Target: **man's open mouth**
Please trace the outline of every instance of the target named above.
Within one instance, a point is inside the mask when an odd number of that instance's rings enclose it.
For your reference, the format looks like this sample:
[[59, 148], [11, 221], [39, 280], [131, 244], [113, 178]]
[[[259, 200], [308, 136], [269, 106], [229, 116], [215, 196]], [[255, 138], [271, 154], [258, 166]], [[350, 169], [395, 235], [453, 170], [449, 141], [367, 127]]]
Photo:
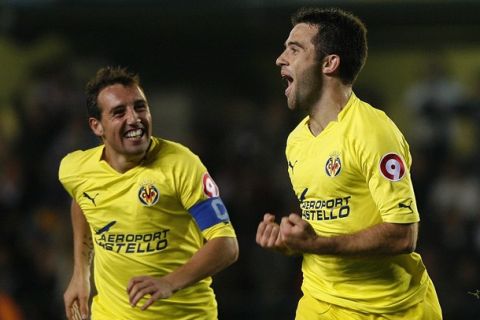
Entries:
[[144, 134], [145, 133], [144, 129], [140, 128], [136, 129], [135, 129], [127, 131], [124, 135], [124, 137], [133, 140], [140, 139]]

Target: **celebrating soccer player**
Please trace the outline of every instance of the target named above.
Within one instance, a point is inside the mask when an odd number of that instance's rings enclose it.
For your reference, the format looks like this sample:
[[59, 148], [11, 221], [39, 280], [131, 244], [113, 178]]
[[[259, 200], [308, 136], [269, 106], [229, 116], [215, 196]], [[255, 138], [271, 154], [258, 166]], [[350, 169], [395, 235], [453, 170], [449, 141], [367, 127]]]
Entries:
[[309, 8], [299, 10], [292, 18], [293, 27], [285, 44], [285, 49], [276, 61], [287, 84], [286, 93], [288, 108], [305, 110], [308, 114], [289, 135], [286, 150], [288, 169], [293, 189], [300, 202], [301, 214], [290, 214], [277, 223], [273, 214], [266, 214], [258, 226], [256, 241], [261, 247], [277, 250], [287, 254], [303, 254], [303, 295], [298, 304], [296, 320], [345, 319], [442, 319], [441, 310], [434, 287], [419, 254], [414, 252], [417, 240], [419, 216], [410, 174], [411, 158], [408, 145], [400, 131], [384, 112], [376, 109], [357, 97], [352, 90], [352, 86], [367, 57], [366, 28], [359, 18], [339, 9], [321, 9]]
[[94, 134], [102, 139], [102, 145], [85, 151], [75, 151], [62, 160], [59, 171], [59, 179], [73, 199], [71, 209], [74, 239], [74, 272], [64, 296], [67, 319], [87, 319], [89, 313], [90, 279], [90, 265], [93, 257], [96, 293], [91, 308], [92, 320], [129, 319], [152, 319], [209, 320], [217, 318], [217, 305], [211, 285], [211, 276], [233, 263], [238, 258], [238, 244], [228, 213], [220, 197], [218, 187], [197, 156], [180, 144], [152, 136], [152, 120], [149, 104], [137, 76], [122, 68], [107, 67], [99, 70], [96, 75], [86, 86], [89, 125]]

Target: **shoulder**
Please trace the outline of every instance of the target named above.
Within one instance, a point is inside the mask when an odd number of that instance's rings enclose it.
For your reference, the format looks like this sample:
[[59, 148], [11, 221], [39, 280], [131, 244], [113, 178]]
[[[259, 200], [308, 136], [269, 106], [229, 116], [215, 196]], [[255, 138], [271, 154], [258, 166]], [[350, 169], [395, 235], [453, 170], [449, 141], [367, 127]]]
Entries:
[[287, 139], [286, 147], [285, 152], [288, 159], [294, 154], [298, 152], [301, 152], [304, 141], [308, 141], [308, 137], [307, 133], [309, 133], [306, 128], [309, 117], [307, 116], [303, 119], [302, 119], [295, 129], [292, 130]]
[[149, 156], [150, 158], [151, 164], [156, 167], [169, 168], [174, 171], [179, 170], [191, 169], [200, 165], [202, 165], [198, 156], [187, 147], [180, 143], [165, 139], [154, 137], [152, 150]]
[[98, 167], [103, 148], [103, 145], [87, 150], [79, 150], [68, 154], [61, 160], [58, 173], [58, 177], [63, 186], [72, 197], [75, 197], [76, 191], [80, 184], [84, 182], [86, 177]]
[[300, 142], [305, 139], [306, 135], [306, 132], [305, 127], [308, 121], [309, 117], [307, 115], [306, 117], [302, 119], [298, 125], [292, 130], [287, 139], [287, 145], [294, 144]]
[[409, 146], [404, 136], [392, 120], [388, 117], [386, 113], [369, 105], [368, 103], [359, 100], [354, 104], [345, 117], [344, 136], [352, 152], [356, 153], [359, 157], [367, 162], [377, 163], [381, 157], [387, 154], [392, 153], [400, 154], [410, 164]]
[[348, 111], [345, 116], [343, 121], [345, 124], [345, 134], [348, 136], [363, 140], [368, 143], [372, 140], [396, 138], [403, 139], [403, 136], [394, 122], [390, 119], [386, 113], [357, 98], [355, 102]]
[[159, 138], [154, 137], [153, 140], [155, 145], [154, 147], [157, 151], [157, 159], [164, 160], [172, 160], [172, 157], [177, 159], [177, 161], [183, 159], [189, 159], [198, 158], [196, 154], [192, 152], [189, 148], [184, 145], [180, 143], [165, 139]]
[[73, 175], [77, 174], [82, 171], [87, 167], [91, 165], [95, 160], [95, 158], [99, 162], [103, 146], [104, 145], [86, 150], [79, 150], [72, 152], [68, 154], [61, 160], [59, 170], [59, 175], [60, 179], [61, 179], [69, 175]]

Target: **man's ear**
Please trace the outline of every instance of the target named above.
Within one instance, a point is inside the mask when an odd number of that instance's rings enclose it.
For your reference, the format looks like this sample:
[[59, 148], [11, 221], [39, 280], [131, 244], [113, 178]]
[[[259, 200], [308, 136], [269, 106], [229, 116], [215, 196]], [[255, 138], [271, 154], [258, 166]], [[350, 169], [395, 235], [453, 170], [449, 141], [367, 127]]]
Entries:
[[322, 68], [323, 73], [328, 75], [332, 75], [336, 73], [338, 73], [340, 64], [340, 58], [338, 55], [332, 54], [333, 55], [328, 55], [323, 59]]
[[88, 119], [89, 125], [94, 134], [99, 137], [102, 137], [104, 133], [103, 127], [100, 120], [92, 117], [91, 117]]

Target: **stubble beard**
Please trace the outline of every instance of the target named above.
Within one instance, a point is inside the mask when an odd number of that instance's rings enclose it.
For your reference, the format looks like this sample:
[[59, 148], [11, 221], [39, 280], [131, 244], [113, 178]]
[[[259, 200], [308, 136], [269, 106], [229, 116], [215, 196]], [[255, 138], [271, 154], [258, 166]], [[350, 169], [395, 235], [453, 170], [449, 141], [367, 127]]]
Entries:
[[[288, 103], [290, 110], [296, 110], [294, 109], [310, 112], [315, 104], [320, 100], [322, 94], [323, 86], [321, 77], [313, 75], [310, 75], [299, 81], [299, 85], [294, 95], [293, 99], [289, 99]], [[300, 90], [301, 87], [304, 90]]]

